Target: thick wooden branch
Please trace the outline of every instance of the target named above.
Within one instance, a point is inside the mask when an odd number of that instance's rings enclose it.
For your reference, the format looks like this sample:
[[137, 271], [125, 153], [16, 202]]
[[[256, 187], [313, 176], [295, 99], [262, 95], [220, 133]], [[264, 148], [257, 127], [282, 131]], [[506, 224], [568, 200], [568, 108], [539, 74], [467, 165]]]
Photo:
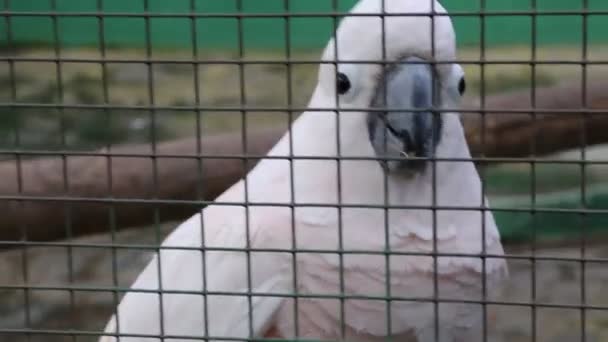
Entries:
[[[154, 204], [164, 200], [177, 201], [203, 199], [212, 200], [244, 175], [255, 164], [255, 160], [244, 161], [236, 156], [265, 154], [283, 134], [284, 128], [271, 128], [248, 133], [248, 151], [244, 154], [241, 134], [223, 134], [201, 138], [200, 154], [206, 156], [235, 156], [235, 158], [197, 158], [197, 139], [191, 138], [158, 144], [155, 159], [149, 145], [138, 145], [113, 148], [111, 153], [104, 149], [86, 156], [69, 156], [64, 163], [61, 157], [33, 159], [21, 162], [19, 166], [15, 160], [0, 162], [0, 196], [8, 196], [11, 200], [0, 200], [0, 241], [5, 240], [47, 241], [129, 227], [185, 218], [196, 212], [197, 206], [188, 204], [160, 205]], [[22, 188], [19, 192], [18, 176], [20, 172]], [[12, 200], [18, 198], [30, 198], [23, 200]]]
[[[593, 145], [608, 142], [608, 82], [604, 81], [587, 82], [586, 90], [579, 82], [567, 83], [557, 86], [537, 89], [534, 104], [532, 100], [532, 92], [528, 89], [488, 97], [485, 106], [486, 111], [483, 115], [474, 113], [464, 113], [463, 118], [468, 142], [474, 156], [496, 157], [497, 158], [539, 156], [587, 145]], [[470, 102], [467, 108], [480, 109], [480, 104]], [[501, 112], [501, 110], [517, 110], [517, 113]], [[583, 108], [586, 108], [592, 112], [585, 112]], [[536, 107], [536, 111], [529, 110]]]
[[[0, 195], [11, 199], [0, 201], [0, 240], [46, 241], [81, 235], [186, 218], [198, 210], [197, 206], [176, 203], [172, 205], [158, 204], [160, 200], [187, 201], [199, 199], [212, 200], [241, 177], [255, 164], [251, 160], [246, 167], [240, 159], [196, 159], [197, 139], [185, 139], [158, 144], [157, 158], [152, 159], [149, 145], [114, 148], [110, 153], [122, 155], [109, 157], [107, 151], [97, 151], [107, 155], [67, 157], [65, 175], [62, 158], [43, 158], [23, 161], [18, 165], [15, 160], [0, 162]], [[536, 107], [550, 112], [536, 114], [536, 120], [528, 113], [486, 113], [484, 121], [479, 114], [467, 113], [463, 115], [467, 137], [473, 154], [491, 157], [525, 157], [534, 152], [539, 155], [580, 146], [584, 139], [587, 145], [608, 142], [608, 114], [588, 114], [584, 131], [580, 111], [583, 101], [580, 83], [536, 90]], [[199, 151], [204, 155], [243, 155], [240, 133], [203, 137]], [[531, 91], [519, 91], [513, 93], [489, 97], [485, 107], [493, 111], [531, 108]], [[284, 127], [249, 132], [247, 154], [264, 155], [285, 131]], [[587, 90], [587, 107], [595, 110], [608, 108], [608, 94], [604, 92], [608, 82], [590, 84]], [[573, 113], [550, 113], [552, 109], [569, 110]], [[128, 200], [148, 200], [143, 204]], [[466, 108], [475, 108], [476, 104], [470, 103]], [[18, 183], [22, 183], [22, 192], [18, 191]], [[166, 157], [173, 155], [193, 157]], [[18, 200], [22, 195], [29, 199]], [[153, 173], [155, 161], [157, 173]], [[485, 134], [482, 125], [485, 121]]]

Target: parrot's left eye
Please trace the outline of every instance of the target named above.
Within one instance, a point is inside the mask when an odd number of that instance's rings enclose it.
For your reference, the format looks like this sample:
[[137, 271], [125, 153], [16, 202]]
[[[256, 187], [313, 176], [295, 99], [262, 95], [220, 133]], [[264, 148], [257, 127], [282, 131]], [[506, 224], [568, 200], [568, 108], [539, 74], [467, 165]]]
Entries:
[[341, 72], [337, 74], [336, 85], [337, 92], [341, 95], [342, 95], [349, 91], [351, 87], [351, 83], [349, 79], [345, 74]]
[[458, 86], [458, 90], [461, 96], [462, 95], [463, 95], [466, 90], [466, 83], [464, 77], [462, 77], [459, 82]]

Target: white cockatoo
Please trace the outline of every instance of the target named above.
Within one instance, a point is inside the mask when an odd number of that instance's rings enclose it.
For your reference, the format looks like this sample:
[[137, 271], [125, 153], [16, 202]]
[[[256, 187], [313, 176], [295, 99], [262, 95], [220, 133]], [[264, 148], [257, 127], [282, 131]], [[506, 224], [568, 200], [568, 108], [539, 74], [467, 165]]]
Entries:
[[[479, 208], [487, 206], [480, 179], [472, 161], [458, 113], [446, 111], [456, 107], [464, 90], [464, 74], [456, 59], [455, 35], [451, 20], [438, 2], [431, 0], [361, 0], [350, 12], [364, 15], [344, 17], [324, 52], [317, 85], [307, 110], [292, 124], [292, 128], [249, 174], [217, 198], [215, 202], [177, 227], [122, 299], [101, 340], [114, 341], [117, 333], [123, 342], [156, 341], [161, 334], [165, 341], [189, 341], [207, 336], [212, 340], [243, 340], [273, 336], [358, 341], [379, 341], [391, 335], [399, 340], [427, 342], [434, 341], [480, 341], [486, 313], [482, 304], [493, 297], [508, 274], [500, 239], [492, 214]], [[394, 63], [385, 67], [376, 62], [385, 59]], [[401, 110], [371, 110], [375, 107]], [[435, 113], [431, 107], [447, 109]]]

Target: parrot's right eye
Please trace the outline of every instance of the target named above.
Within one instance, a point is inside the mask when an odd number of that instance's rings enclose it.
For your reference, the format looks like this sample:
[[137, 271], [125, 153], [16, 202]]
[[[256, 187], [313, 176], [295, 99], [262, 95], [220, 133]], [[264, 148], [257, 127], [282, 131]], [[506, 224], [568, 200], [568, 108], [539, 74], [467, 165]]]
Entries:
[[337, 92], [341, 95], [345, 94], [351, 87], [351, 83], [349, 79], [345, 74], [341, 72], [337, 74], [336, 85]]
[[466, 90], [466, 82], [464, 78], [465, 77], [462, 77], [459, 82], [458, 86], [458, 90], [461, 96], [462, 95], [463, 95]]

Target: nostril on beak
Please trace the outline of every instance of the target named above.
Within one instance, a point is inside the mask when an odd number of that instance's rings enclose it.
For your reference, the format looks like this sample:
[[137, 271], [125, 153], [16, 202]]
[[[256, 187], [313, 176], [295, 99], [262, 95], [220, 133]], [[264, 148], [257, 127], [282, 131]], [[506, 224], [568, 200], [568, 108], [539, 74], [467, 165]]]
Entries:
[[393, 126], [388, 123], [387, 122], [387, 127], [391, 134], [393, 134], [395, 137], [400, 139], [403, 143], [403, 147], [405, 152], [407, 152], [413, 147], [414, 143], [411, 136], [407, 130], [402, 130], [404, 129], [399, 130], [394, 128]]
[[391, 124], [387, 122], [386, 124], [388, 129], [395, 137], [402, 138], [404, 133], [406, 134], [408, 133], [403, 130], [398, 130], [394, 128]]
[[386, 125], [390, 133], [400, 140], [401, 140], [402, 144], [400, 155], [405, 158], [412, 157], [416, 157], [420, 154], [418, 152], [419, 148], [413, 138], [411, 134], [406, 130], [398, 130], [389, 124]]

